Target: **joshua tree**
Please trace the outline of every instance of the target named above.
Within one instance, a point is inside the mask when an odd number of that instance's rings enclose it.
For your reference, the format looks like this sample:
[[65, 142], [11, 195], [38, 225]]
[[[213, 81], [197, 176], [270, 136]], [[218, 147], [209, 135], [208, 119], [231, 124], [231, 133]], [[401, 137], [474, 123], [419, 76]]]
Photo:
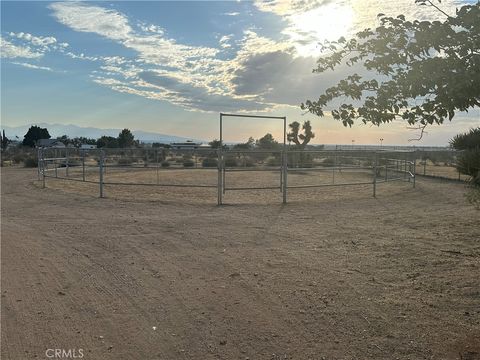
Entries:
[[293, 142], [296, 146], [302, 150], [305, 149], [306, 145], [316, 136], [312, 131], [312, 127], [311, 126], [310, 121], [304, 121], [302, 128], [304, 132], [302, 135], [300, 132], [300, 123], [295, 121], [288, 125], [291, 131], [287, 134], [287, 139], [289, 142]]

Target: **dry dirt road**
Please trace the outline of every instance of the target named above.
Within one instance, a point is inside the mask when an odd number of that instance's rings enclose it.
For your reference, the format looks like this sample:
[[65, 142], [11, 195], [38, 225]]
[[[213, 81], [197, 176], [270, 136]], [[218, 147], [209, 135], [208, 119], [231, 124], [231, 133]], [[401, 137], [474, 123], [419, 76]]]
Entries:
[[419, 179], [416, 189], [406, 188], [404, 192], [379, 191], [379, 197], [331, 198], [304, 203], [255, 205], [247, 204], [226, 206], [104, 199], [39, 188], [34, 182], [34, 170], [9, 168], [2, 170], [1, 239], [1, 359], [50, 359], [57, 348], [83, 359], [456, 359], [466, 360], [480, 359], [480, 213], [464, 201], [464, 185]]

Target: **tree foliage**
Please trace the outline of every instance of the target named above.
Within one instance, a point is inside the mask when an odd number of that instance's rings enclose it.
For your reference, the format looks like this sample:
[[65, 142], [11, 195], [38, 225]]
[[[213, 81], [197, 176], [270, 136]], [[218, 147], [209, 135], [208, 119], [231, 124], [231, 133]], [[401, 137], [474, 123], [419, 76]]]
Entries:
[[[332, 112], [333, 118], [342, 122], [344, 126], [352, 126], [356, 120], [377, 125], [390, 122], [396, 119], [401, 119], [422, 129], [429, 124], [442, 124], [445, 119], [451, 120], [458, 111], [466, 111], [480, 105], [480, 3], [463, 6], [457, 10], [455, 17], [445, 14], [445, 21], [407, 21], [403, 15], [389, 17], [379, 14], [380, 26], [373, 30], [367, 29], [356, 34], [354, 38], [348, 41], [344, 38], [324, 44], [333, 53], [318, 60], [318, 65], [314, 72], [319, 73], [334, 69], [345, 61], [348, 66], [361, 65], [368, 71], [375, 73], [373, 77], [365, 78], [356, 73], [348, 76], [336, 85], [329, 88], [315, 101], [308, 100], [301, 105], [302, 109], [323, 117], [325, 108], [332, 100], [345, 97], [352, 99], [350, 103], [342, 104]], [[416, 0], [417, 4], [434, 6], [440, 11], [442, 10], [429, 0]]]
[[217, 139], [215, 139], [213, 140], [208, 143], [211, 148], [215, 149], [219, 149], [221, 146], [221, 141]]
[[296, 121], [289, 124], [290, 131], [287, 135], [287, 140], [294, 143], [298, 148], [304, 149], [309, 142], [316, 136], [312, 131], [312, 127], [309, 121], [305, 121], [302, 126], [303, 134], [300, 131], [300, 124]]
[[233, 147], [233, 149], [238, 150], [247, 150], [252, 149], [255, 145], [255, 140], [253, 137], [249, 137], [249, 139], [244, 143], [235, 144]]
[[118, 138], [118, 146], [121, 148], [129, 148], [134, 146], [135, 144], [134, 136], [131, 132], [130, 130], [125, 128], [119, 133]]
[[451, 147], [457, 150], [468, 150], [478, 148], [480, 147], [480, 127], [472, 128], [469, 132], [455, 135], [453, 139], [451, 139], [450, 144]]
[[475, 186], [480, 186], [480, 127], [478, 127], [470, 130], [469, 132], [456, 135], [450, 142], [450, 145], [457, 150], [462, 150], [462, 152], [457, 159], [457, 168], [461, 173], [471, 177], [471, 181]]
[[104, 148], [102, 147], [111, 148], [117, 148], [118, 146], [118, 139], [114, 137], [110, 136], [102, 136], [97, 140], [96, 144], [98, 148]]
[[279, 145], [277, 141], [273, 138], [272, 134], [268, 133], [261, 138], [257, 140], [256, 141], [256, 147], [263, 150], [274, 150], [279, 148]]
[[29, 128], [29, 129], [25, 135], [22, 144], [29, 147], [34, 147], [37, 141], [41, 139], [50, 139], [51, 137], [47, 129], [48, 128], [42, 128], [38, 126], [34, 125]]

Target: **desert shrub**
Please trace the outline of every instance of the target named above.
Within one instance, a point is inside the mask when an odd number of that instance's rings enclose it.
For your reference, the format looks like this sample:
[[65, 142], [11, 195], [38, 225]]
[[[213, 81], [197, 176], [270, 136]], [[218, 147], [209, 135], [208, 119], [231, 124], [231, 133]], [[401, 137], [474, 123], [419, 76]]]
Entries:
[[184, 161], [183, 162], [183, 166], [186, 167], [194, 167], [195, 164], [193, 160], [186, 160]]
[[14, 154], [12, 158], [13, 162], [18, 164], [22, 162], [24, 162], [25, 158], [24, 154], [20, 153], [16, 154]]
[[355, 162], [353, 158], [349, 157], [340, 157], [339, 156], [338, 163], [341, 163], [343, 165], [353, 165]]
[[119, 159], [118, 160], [118, 165], [121, 166], [128, 166], [132, 164], [133, 163], [133, 159], [130, 157], [123, 157]]
[[202, 167], [216, 167], [218, 166], [218, 162], [216, 158], [204, 158], [202, 162]]
[[468, 201], [478, 210], [480, 210], [480, 186], [477, 186], [473, 188], [468, 192], [465, 195]]
[[313, 157], [309, 154], [299, 154], [301, 155], [300, 157], [299, 166], [305, 168], [309, 168], [313, 167]]
[[235, 167], [239, 164], [237, 164], [237, 160], [233, 157], [229, 157], [225, 159], [225, 166], [228, 167]]
[[245, 157], [243, 160], [242, 165], [245, 167], [254, 167], [255, 165], [255, 161], [250, 157]]
[[281, 164], [281, 159], [278, 157], [272, 156], [274, 157], [269, 157], [267, 160], [267, 166], [280, 166]]
[[24, 161], [24, 166], [28, 168], [36, 167], [38, 166], [38, 162], [37, 158], [33, 157], [27, 157]]
[[167, 161], [162, 161], [161, 163], [161, 167], [164, 168], [166, 168], [170, 166], [170, 163]]
[[329, 167], [334, 166], [335, 163], [335, 159], [332, 157], [328, 157], [324, 159], [321, 164], [324, 166], [328, 166]]

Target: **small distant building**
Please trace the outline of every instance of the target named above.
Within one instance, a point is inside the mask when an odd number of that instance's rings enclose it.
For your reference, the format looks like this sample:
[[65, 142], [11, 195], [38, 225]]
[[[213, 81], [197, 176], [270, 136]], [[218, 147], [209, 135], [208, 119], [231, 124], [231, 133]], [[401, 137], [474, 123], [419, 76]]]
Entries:
[[80, 147], [81, 150], [89, 150], [96, 149], [97, 147], [96, 145], [86, 144], [81, 144]]
[[172, 149], [181, 150], [194, 150], [199, 148], [202, 144], [200, 143], [196, 143], [192, 141], [185, 141], [187, 142], [171, 143], [171, 147]]
[[38, 141], [37, 139], [36, 146], [39, 148], [64, 148], [66, 147], [64, 143], [56, 139], [39, 139]]

